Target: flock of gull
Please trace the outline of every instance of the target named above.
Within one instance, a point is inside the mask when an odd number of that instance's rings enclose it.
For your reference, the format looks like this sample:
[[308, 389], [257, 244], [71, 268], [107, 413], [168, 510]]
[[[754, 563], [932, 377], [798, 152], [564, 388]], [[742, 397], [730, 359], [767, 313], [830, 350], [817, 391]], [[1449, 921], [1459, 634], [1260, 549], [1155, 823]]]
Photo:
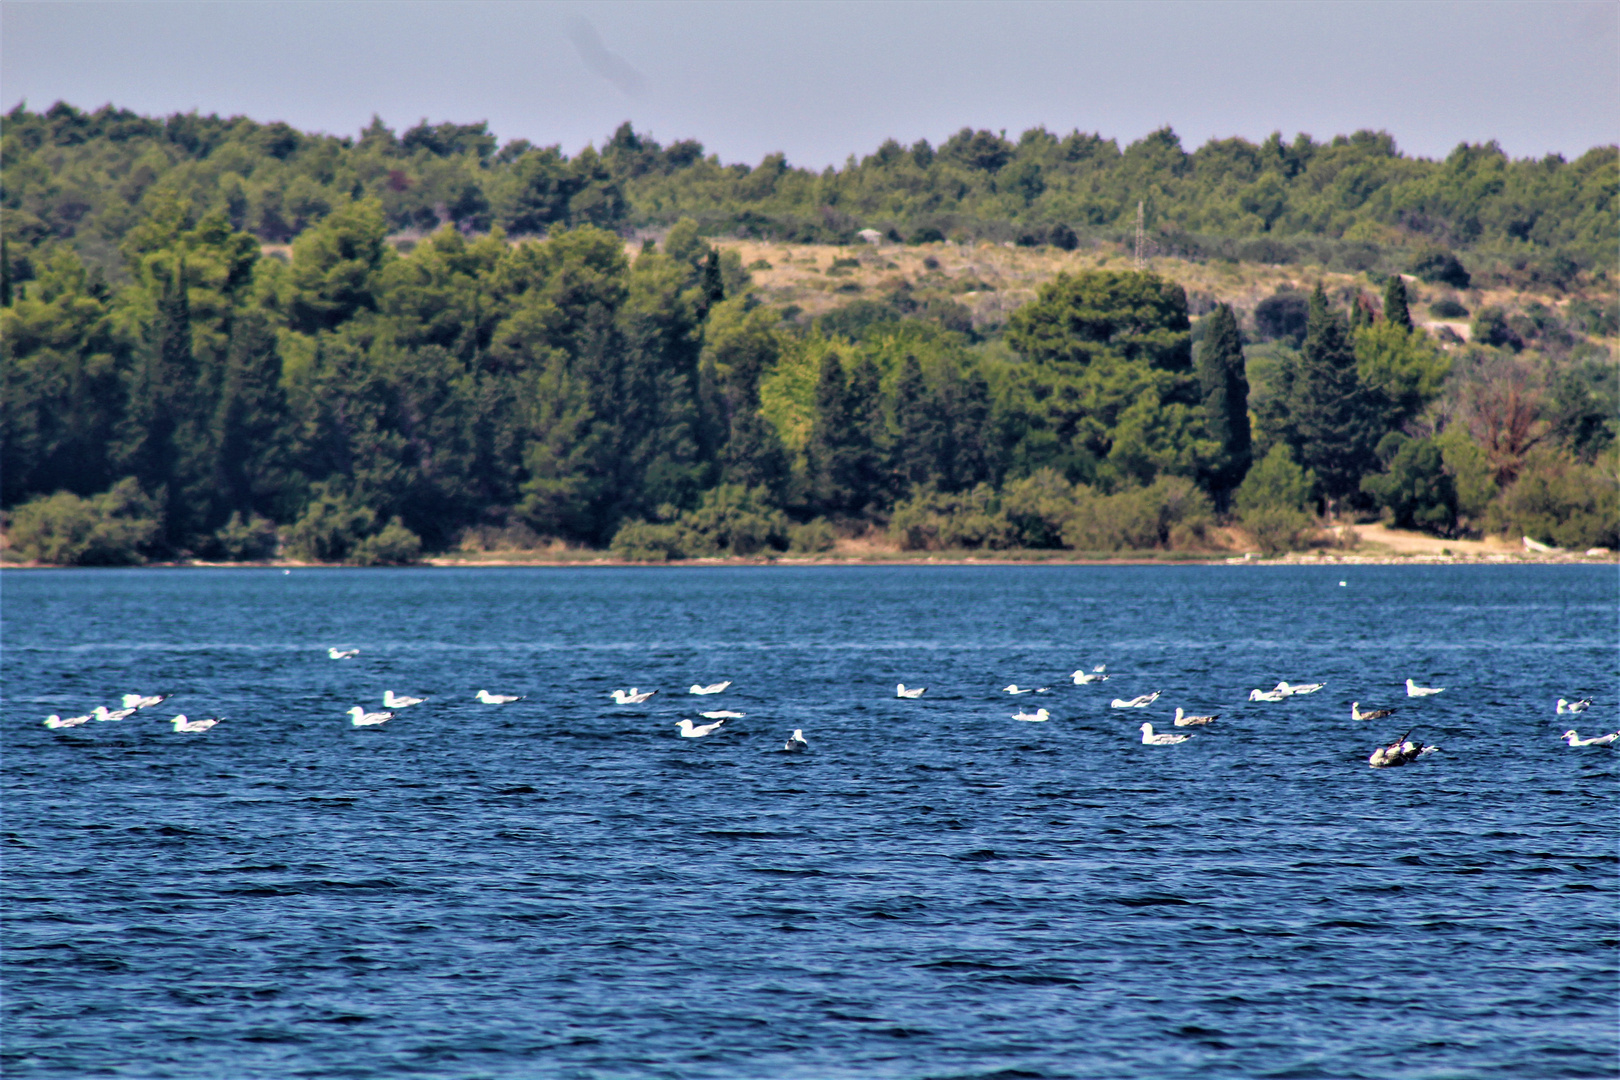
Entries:
[[[47, 729], [70, 729], [92, 722], [120, 721], [168, 700], [168, 694], [144, 695], [133, 693], [122, 695], [122, 708], [109, 709], [102, 704], [87, 714], [65, 718], [53, 713], [43, 721]], [[1440, 750], [1438, 746], [1410, 740], [1411, 730], [1389, 743], [1375, 748], [1367, 761], [1371, 768], [1399, 767]], [[401, 695], [389, 689], [383, 695], [383, 710], [371, 711], [359, 705], [347, 710], [354, 727], [379, 726], [393, 719], [400, 710], [426, 703], [426, 698]], [[681, 738], [706, 737], [720, 730], [728, 720], [744, 718], [747, 713], [726, 709], [700, 711], [701, 725], [686, 717], [674, 723]], [[1271, 690], [1253, 689], [1248, 696], [1249, 702], [1276, 702], [1321, 691], [1326, 683], [1291, 683], [1281, 680]], [[1151, 721], [1139, 725], [1143, 745], [1168, 746], [1188, 742], [1195, 733], [1156, 732]], [[1620, 741], [1620, 731], [1582, 739], [1573, 728], [1559, 737], [1571, 747], [1615, 747]], [[223, 720], [223, 716], [192, 720], [180, 713], [168, 721], [176, 733], [195, 734], [210, 730]], [[611, 691], [610, 696], [617, 706], [643, 705], [660, 692], [633, 687]], [[1177, 728], [1199, 727], [1215, 723], [1219, 715], [1193, 715], [1177, 705], [1172, 723]], [[1109, 706], [1114, 709], [1145, 709], [1161, 697], [1159, 690], [1129, 698], [1114, 697]], [[1074, 685], [1082, 686], [1109, 681], [1106, 664], [1098, 664], [1089, 671], [1077, 668], [1070, 677]], [[1350, 703], [1352, 721], [1383, 720], [1398, 711], [1393, 708], [1361, 709], [1358, 701]], [[506, 705], [524, 700], [525, 695], [492, 693], [480, 688], [472, 699], [486, 705]], [[1556, 715], [1581, 715], [1593, 704], [1591, 699], [1557, 699]], [[689, 686], [688, 695], [709, 696], [724, 693], [733, 683], [729, 680]], [[1425, 698], [1444, 693], [1445, 687], [1424, 687], [1407, 677], [1405, 687], [1408, 698]], [[1032, 710], [1022, 709], [1010, 715], [1013, 720], [1036, 723], [1049, 721], [1052, 715], [1045, 707]], [[802, 729], [794, 729], [783, 747], [783, 752], [796, 753], [810, 748]], [[921, 699], [929, 688], [898, 683], [895, 692], [897, 700]], [[1051, 687], [1019, 687], [1015, 682], [1000, 689], [1010, 696], [1051, 693]], [[360, 650], [331, 647], [326, 652], [331, 660], [355, 659]]]

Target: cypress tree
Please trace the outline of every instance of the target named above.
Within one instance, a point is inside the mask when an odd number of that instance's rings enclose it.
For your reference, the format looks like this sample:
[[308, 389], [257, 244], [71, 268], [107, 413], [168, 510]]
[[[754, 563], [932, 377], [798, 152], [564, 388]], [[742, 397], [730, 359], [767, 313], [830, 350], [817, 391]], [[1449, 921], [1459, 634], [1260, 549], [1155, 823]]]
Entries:
[[879, 375], [871, 361], [863, 361], [846, 379], [838, 354], [829, 352], [822, 362], [816, 394], [816, 412], [807, 448], [813, 502], [824, 512], [856, 514], [883, 499], [884, 480], [880, 429], [883, 423], [878, 387]]
[[1392, 274], [1386, 284], [1383, 299], [1383, 314], [1386, 321], [1409, 330], [1413, 327], [1404, 280], [1400, 274]]
[[1295, 383], [1295, 399], [1292, 411], [1299, 438], [1300, 465], [1315, 471], [1326, 496], [1333, 500], [1357, 492], [1362, 476], [1376, 468], [1376, 445], [1383, 432], [1377, 395], [1360, 384], [1351, 334], [1342, 316], [1330, 310], [1320, 283], [1310, 298], [1306, 337]]
[[895, 425], [898, 431], [895, 458], [897, 479], [901, 488], [920, 486], [936, 481], [936, 447], [940, 434], [939, 428], [944, 418], [927, 398], [927, 388], [920, 364], [914, 355], [907, 353], [895, 386], [894, 397]]
[[1196, 371], [1201, 387], [1205, 425], [1210, 435], [1221, 447], [1220, 456], [1210, 469], [1208, 483], [1223, 509], [1231, 492], [1240, 483], [1251, 465], [1251, 434], [1248, 413], [1248, 385], [1240, 334], [1235, 314], [1228, 304], [1219, 304], [1209, 317], [1206, 331], [1198, 353]]

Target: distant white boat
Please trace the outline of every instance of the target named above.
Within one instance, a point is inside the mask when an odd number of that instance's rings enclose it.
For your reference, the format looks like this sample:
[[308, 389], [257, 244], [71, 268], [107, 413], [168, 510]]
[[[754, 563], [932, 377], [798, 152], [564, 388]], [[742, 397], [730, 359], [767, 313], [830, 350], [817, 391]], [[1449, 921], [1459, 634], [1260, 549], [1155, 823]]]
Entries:
[[1194, 737], [1190, 734], [1155, 733], [1151, 723], [1145, 722], [1140, 727], [1142, 734], [1142, 742], [1146, 745], [1172, 745], [1182, 743]]
[[481, 703], [498, 705], [515, 702], [523, 699], [524, 695], [492, 694], [486, 690], [480, 689], [474, 697]]
[[353, 726], [371, 726], [383, 724], [394, 718], [394, 713], [390, 711], [367, 712], [359, 705], [348, 710]]
[[1185, 715], [1182, 707], [1178, 706], [1175, 713], [1174, 722], [1175, 726], [1179, 727], [1207, 725], [1218, 719], [1218, 715], [1203, 715], [1197, 716]]
[[220, 722], [220, 718], [208, 718], [191, 722], [185, 714], [178, 714], [170, 722], [173, 726], [173, 730], [178, 733], [200, 733], [208, 730]]
[[1028, 713], [1022, 711], [1012, 714], [1012, 718], [1019, 721], [1038, 722], [1044, 722], [1050, 719], [1048, 709], [1042, 708], [1033, 713]]
[[135, 694], [125, 694], [122, 698], [122, 703], [124, 707], [138, 710], [157, 705], [166, 700], [170, 695], [165, 694], [146, 696]]
[[1592, 704], [1592, 699], [1583, 699], [1575, 701], [1569, 701], [1560, 697], [1557, 702], [1556, 714], [1578, 714], [1587, 710]]
[[716, 710], [712, 711], [700, 712], [700, 716], [707, 719], [721, 720], [742, 718], [746, 716], [746, 713], [740, 711], [724, 710]]
[[52, 714], [43, 721], [45, 727], [53, 730], [80, 726], [92, 719], [92, 713], [74, 717], [63, 718], [56, 714]]
[[358, 655], [360, 650], [358, 649], [341, 650], [335, 647], [329, 647], [328, 652], [329, 657], [334, 660], [339, 660], [352, 658]]
[[1432, 696], [1442, 693], [1445, 688], [1441, 687], [1437, 688], [1421, 687], [1416, 685], [1413, 679], [1409, 678], [1405, 681], [1408, 697], [1417, 697]]
[[425, 698], [396, 695], [392, 690], [386, 690], [382, 701], [386, 709], [400, 709], [424, 703]]
[[910, 688], [906, 687], [904, 683], [898, 683], [896, 690], [896, 697], [902, 699], [913, 699], [920, 698], [926, 691], [927, 687], [916, 687]]
[[1620, 732], [1612, 733], [1583, 739], [1572, 729], [1559, 736], [1571, 747], [1602, 746], [1614, 746], [1620, 739]]
[[715, 683], [704, 686], [693, 684], [689, 690], [689, 694], [698, 695], [711, 695], [720, 693], [727, 689], [733, 683], [729, 680], [721, 682]]
[[1119, 709], [1128, 708], [1144, 708], [1150, 705], [1158, 699], [1161, 692], [1157, 691], [1148, 694], [1140, 695], [1131, 699], [1116, 698], [1112, 700], [1111, 707]]
[[802, 752], [808, 749], [808, 743], [803, 734], [802, 729], [794, 729], [793, 733], [788, 739], [783, 749], [787, 752], [793, 753]]
[[614, 690], [610, 694], [618, 705], [640, 704], [649, 700], [659, 691], [640, 692], [637, 687], [632, 687], [628, 690]]
[[726, 721], [722, 719], [707, 725], [694, 726], [691, 720], [682, 718], [676, 725], [682, 738], [697, 738], [705, 736], [719, 729]]

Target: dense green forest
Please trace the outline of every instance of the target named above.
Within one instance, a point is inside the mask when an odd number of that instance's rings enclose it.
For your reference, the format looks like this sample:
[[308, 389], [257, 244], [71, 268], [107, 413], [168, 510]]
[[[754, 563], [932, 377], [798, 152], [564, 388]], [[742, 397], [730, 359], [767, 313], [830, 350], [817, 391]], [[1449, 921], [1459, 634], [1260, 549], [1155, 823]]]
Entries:
[[[1443, 348], [1411, 322], [1403, 278], [1378, 270], [1393, 259], [1432, 280], [1466, 284], [1468, 275], [1607, 289], [1615, 228], [1616, 152], [1606, 147], [1574, 161], [1511, 162], [1493, 147], [1462, 147], [1443, 164], [1403, 158], [1385, 137], [1210, 144], [1189, 156], [1166, 131], [1124, 149], [1089, 136], [960, 134], [937, 148], [893, 146], [818, 176], [769, 158], [757, 168], [721, 165], [693, 142], [662, 147], [624, 126], [599, 152], [498, 144], [482, 125], [421, 125], [398, 137], [377, 121], [356, 141], [195, 114], [161, 120], [58, 106], [40, 115], [16, 108], [0, 129], [0, 363], [0, 491], [15, 552], [50, 562], [111, 563], [180, 556], [401, 562], [450, 547], [568, 541], [643, 559], [829, 547], [836, 533], [882, 527], [906, 547], [1201, 548], [1219, 522], [1239, 521], [1270, 551], [1305, 543], [1321, 510], [1373, 514], [1446, 535], [1512, 528], [1561, 545], [1617, 544], [1615, 317], [1608, 302], [1473, 313], [1476, 344]], [[1142, 198], [1160, 246], [1204, 258], [1307, 259], [1365, 270], [1366, 292], [1279, 294], [1247, 313], [1219, 304], [1193, 320], [1183, 287], [1148, 270], [1060, 273], [992, 335], [895, 296], [799, 321], [760, 301], [745, 266], [704, 239], [720, 233], [839, 240], [868, 225], [918, 243], [977, 236], [1072, 247], [1133, 219]], [[625, 243], [639, 229], [667, 225], [660, 242]], [[265, 243], [291, 242], [290, 259], [263, 255]]]

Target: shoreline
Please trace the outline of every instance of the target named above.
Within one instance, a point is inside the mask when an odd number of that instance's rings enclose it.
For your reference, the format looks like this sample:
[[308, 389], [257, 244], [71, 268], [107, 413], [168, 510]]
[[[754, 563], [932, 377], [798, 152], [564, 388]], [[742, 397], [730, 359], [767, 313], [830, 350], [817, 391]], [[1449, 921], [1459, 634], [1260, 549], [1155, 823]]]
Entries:
[[284, 569], [561, 568], [862, 567], [993, 566], [1335, 566], [1482, 565], [1620, 565], [1620, 553], [1588, 554], [1576, 552], [1404, 553], [1359, 553], [1352, 551], [1322, 551], [1265, 557], [1254, 553], [1122, 553], [1117, 556], [1090, 556], [1080, 553], [1033, 551], [1000, 553], [887, 553], [757, 557], [706, 557], [660, 562], [636, 562], [586, 552], [580, 558], [558, 558], [553, 555], [526, 558], [518, 552], [490, 552], [487, 557], [435, 556], [405, 566], [359, 567], [346, 564], [278, 560], [247, 562], [216, 562], [204, 560], [165, 561], [120, 567], [71, 567], [40, 563], [0, 563], [0, 571], [82, 569]]

